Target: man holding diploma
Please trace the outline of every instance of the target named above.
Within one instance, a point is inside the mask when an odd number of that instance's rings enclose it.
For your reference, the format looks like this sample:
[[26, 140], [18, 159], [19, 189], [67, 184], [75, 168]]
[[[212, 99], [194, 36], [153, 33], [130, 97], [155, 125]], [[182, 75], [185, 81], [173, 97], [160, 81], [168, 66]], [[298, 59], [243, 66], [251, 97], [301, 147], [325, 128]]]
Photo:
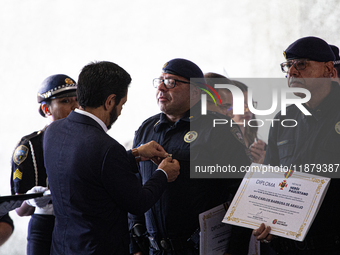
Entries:
[[[337, 177], [337, 165], [339, 165], [340, 145], [340, 85], [332, 80], [336, 74], [333, 61], [335, 57], [327, 42], [317, 37], [304, 37], [291, 44], [284, 52], [286, 61], [281, 64], [282, 71], [287, 74], [288, 86], [307, 89], [311, 94], [311, 98], [304, 106], [312, 115], [304, 115], [296, 105], [287, 106], [286, 116], [279, 112], [274, 119], [294, 119], [298, 124], [294, 127], [285, 127], [275, 124], [270, 131], [266, 156], [264, 164], [275, 166], [286, 166], [295, 171], [317, 174], [314, 168], [320, 165], [324, 167], [323, 173], [328, 177], [332, 178], [330, 185], [319, 211], [304, 241], [301, 242], [274, 236], [269, 233], [271, 229], [263, 224], [253, 231], [254, 236], [263, 243], [270, 243], [271, 247], [279, 254], [340, 254], [340, 236], [339, 232], [340, 220], [340, 204], [338, 200], [340, 196], [340, 181]], [[299, 97], [304, 98], [305, 94], [299, 93], [294, 94]]]

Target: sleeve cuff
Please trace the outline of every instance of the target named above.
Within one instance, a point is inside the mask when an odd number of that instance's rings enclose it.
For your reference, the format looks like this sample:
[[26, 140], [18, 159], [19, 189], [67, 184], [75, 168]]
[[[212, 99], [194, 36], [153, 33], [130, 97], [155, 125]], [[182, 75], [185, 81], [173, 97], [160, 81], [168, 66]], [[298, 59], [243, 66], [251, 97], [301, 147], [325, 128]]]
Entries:
[[159, 168], [157, 169], [156, 170], [156, 171], [160, 170], [161, 171], [165, 174], [167, 179], [168, 179], [168, 175], [167, 174], [163, 169]]

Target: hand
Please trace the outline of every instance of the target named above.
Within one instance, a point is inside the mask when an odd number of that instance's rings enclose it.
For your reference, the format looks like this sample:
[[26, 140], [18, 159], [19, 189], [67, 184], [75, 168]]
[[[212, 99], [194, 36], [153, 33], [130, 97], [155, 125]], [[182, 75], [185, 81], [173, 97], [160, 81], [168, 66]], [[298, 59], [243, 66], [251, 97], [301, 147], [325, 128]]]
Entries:
[[140, 252], [136, 252], [138, 253], [134, 253], [134, 255], [142, 255], [142, 253]]
[[[51, 195], [43, 195], [45, 196], [29, 199], [30, 200], [25, 200], [26, 204], [30, 205], [29, 206], [42, 208], [48, 205], [48, 204], [51, 199]], [[26, 194], [30, 194], [34, 193], [43, 192], [47, 191], [49, 189], [47, 187], [37, 186], [35, 186], [30, 190], [26, 192]]]
[[168, 158], [163, 159], [161, 163], [160, 163], [158, 167], [166, 172], [168, 176], [168, 182], [173, 182], [178, 176], [180, 172], [180, 167], [179, 162], [171, 157], [166, 157]]
[[141, 146], [137, 149], [142, 161], [151, 160], [156, 164], [160, 164], [161, 161], [169, 155], [163, 148], [163, 147], [156, 142], [154, 141], [150, 141], [150, 142]]
[[22, 205], [23, 201], [21, 200], [9, 200], [11, 201], [6, 201], [1, 203], [0, 206], [0, 217], [3, 216], [8, 213], [8, 212], [20, 207]]
[[253, 143], [250, 147], [250, 151], [253, 159], [253, 162], [256, 163], [262, 164], [264, 160], [266, 151], [264, 150], [265, 146], [265, 144], [262, 140], [258, 140], [258, 141]]
[[263, 243], [268, 243], [272, 241], [274, 237], [273, 235], [269, 234], [271, 230], [271, 227], [269, 226], [266, 227], [264, 223], [262, 223], [258, 229], [253, 230], [253, 234], [256, 238], [258, 240], [262, 242]]

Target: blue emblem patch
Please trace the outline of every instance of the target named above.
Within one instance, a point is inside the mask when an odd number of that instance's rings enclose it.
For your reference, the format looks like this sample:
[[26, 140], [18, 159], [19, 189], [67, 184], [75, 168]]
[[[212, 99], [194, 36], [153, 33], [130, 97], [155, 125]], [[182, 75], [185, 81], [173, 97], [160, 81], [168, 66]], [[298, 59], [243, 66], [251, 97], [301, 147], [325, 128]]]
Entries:
[[16, 165], [20, 165], [27, 157], [29, 149], [25, 146], [23, 145], [21, 145], [17, 147], [13, 155], [13, 160]]

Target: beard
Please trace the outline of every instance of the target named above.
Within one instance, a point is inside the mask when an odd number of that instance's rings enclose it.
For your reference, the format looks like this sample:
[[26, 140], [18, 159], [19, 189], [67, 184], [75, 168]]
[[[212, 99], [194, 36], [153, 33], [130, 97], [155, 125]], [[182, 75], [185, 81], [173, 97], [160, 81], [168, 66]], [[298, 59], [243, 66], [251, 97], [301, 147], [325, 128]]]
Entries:
[[117, 120], [118, 116], [116, 108], [116, 106], [115, 106], [110, 113], [110, 124], [107, 126], [108, 130], [111, 129], [112, 126], [115, 121]]

